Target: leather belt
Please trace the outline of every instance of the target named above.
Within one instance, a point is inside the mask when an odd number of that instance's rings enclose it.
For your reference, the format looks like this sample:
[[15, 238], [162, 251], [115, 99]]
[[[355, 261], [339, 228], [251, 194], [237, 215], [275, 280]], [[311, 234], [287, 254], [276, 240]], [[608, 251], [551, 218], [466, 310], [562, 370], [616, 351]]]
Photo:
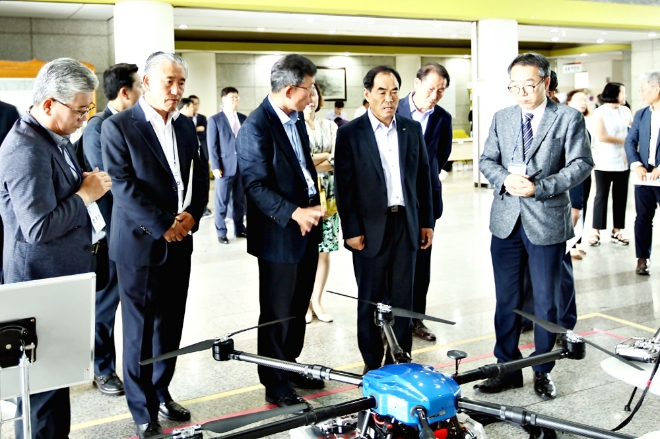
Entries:
[[108, 238], [103, 238], [96, 242], [97, 243], [92, 244], [91, 251], [93, 255], [96, 255], [102, 245], [106, 245], [106, 239]]
[[390, 213], [397, 213], [401, 212], [401, 213], [405, 210], [405, 206], [402, 206], [396, 205], [394, 206], [390, 206], [387, 208], [387, 212]]

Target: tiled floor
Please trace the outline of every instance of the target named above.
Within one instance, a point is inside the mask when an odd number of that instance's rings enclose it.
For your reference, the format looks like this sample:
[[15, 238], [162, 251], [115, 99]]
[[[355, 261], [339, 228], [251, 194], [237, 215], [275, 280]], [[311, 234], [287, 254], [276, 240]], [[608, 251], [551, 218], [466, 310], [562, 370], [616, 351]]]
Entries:
[[[494, 289], [489, 249], [488, 218], [492, 194], [490, 190], [473, 188], [470, 172], [453, 172], [444, 183], [445, 214], [437, 224], [433, 250], [433, 266], [427, 313], [458, 322], [455, 326], [428, 323], [438, 336], [437, 343], [415, 340], [413, 357], [416, 362], [443, 366], [448, 373], [454, 372], [446, 353], [450, 348], [467, 351], [471, 360], [460, 367], [464, 371], [492, 362], [493, 335]], [[660, 325], [660, 271], [646, 277], [636, 276], [634, 246], [619, 247], [605, 239], [600, 247], [590, 249], [583, 261], [574, 261], [579, 319], [576, 331], [602, 346], [613, 347], [619, 339], [603, 333], [592, 333], [594, 328], [617, 336], [652, 336], [650, 331], [631, 326], [627, 321], [654, 329]], [[230, 246], [217, 243], [212, 219], [204, 219], [195, 240], [192, 275], [182, 346], [187, 345], [256, 324], [258, 316], [258, 280], [256, 259], [247, 254], [245, 240], [230, 239]], [[475, 394], [470, 384], [462, 387], [463, 396], [498, 403], [522, 406], [539, 413], [610, 429], [628, 415], [622, 410], [632, 388], [607, 375], [599, 366], [605, 355], [589, 348], [587, 358], [581, 361], [560, 360], [552, 374], [560, 393], [556, 400], [543, 402], [532, 392], [532, 371], [526, 371], [524, 388], [489, 396]], [[195, 423], [266, 405], [254, 365], [238, 362], [216, 363], [208, 351], [180, 357], [171, 390], [175, 398], [191, 410]], [[322, 364], [359, 373], [362, 367], [356, 340], [356, 304], [349, 299], [327, 294], [323, 304], [336, 320], [328, 325], [316, 320], [307, 327], [306, 343], [300, 362]], [[72, 389], [72, 438], [126, 438], [135, 435], [124, 398], [102, 396], [90, 384]], [[331, 272], [326, 288], [355, 296], [356, 286], [349, 252], [342, 249], [331, 256]], [[650, 394], [633, 422], [622, 431], [635, 437], [659, 428], [660, 397]], [[317, 406], [350, 400], [360, 393], [340, 383], [329, 383], [325, 392], [300, 392], [312, 397], [311, 402]], [[521, 429], [496, 423], [485, 428], [490, 439], [527, 438]], [[256, 331], [236, 335], [236, 349], [256, 353]], [[628, 235], [632, 239], [634, 207], [631, 187], [627, 217]], [[5, 425], [2, 438], [13, 438], [11, 427]], [[523, 335], [521, 345], [533, 343], [531, 335]], [[166, 428], [175, 423], [163, 422]]]

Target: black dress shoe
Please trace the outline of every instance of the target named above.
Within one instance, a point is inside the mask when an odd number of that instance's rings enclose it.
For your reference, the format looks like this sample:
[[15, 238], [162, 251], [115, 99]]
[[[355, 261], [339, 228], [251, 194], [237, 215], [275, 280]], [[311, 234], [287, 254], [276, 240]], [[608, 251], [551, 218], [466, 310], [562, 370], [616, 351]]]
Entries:
[[153, 437], [159, 435], [163, 433], [161, 425], [157, 422], [152, 422], [144, 424], [136, 424], [136, 429], [138, 436], [140, 439]]
[[648, 275], [650, 274], [649, 263], [649, 259], [643, 258], [638, 258], [637, 262], [636, 273], [639, 275]]
[[167, 419], [176, 421], [181, 422], [189, 421], [191, 417], [190, 412], [184, 407], [174, 401], [169, 401], [160, 404], [159, 408], [159, 412], [163, 417]]
[[325, 384], [323, 380], [314, 378], [309, 378], [305, 376], [291, 371], [290, 376], [290, 380], [294, 387], [301, 389], [320, 389], [324, 388]]
[[309, 407], [311, 406], [294, 391], [286, 395], [279, 397], [272, 397], [267, 394], [265, 398], [268, 403], [275, 404], [280, 407], [287, 407], [300, 404], [304, 404]]
[[540, 372], [534, 372], [534, 389], [535, 393], [545, 400], [555, 398], [557, 394], [556, 386], [552, 380], [550, 373]]
[[429, 341], [435, 341], [436, 337], [424, 324], [422, 320], [413, 319], [413, 335], [424, 340]]
[[227, 237], [225, 236], [219, 236], [218, 238], [218, 242], [222, 244], [229, 244], [229, 241]]
[[206, 207], [203, 213], [202, 218], [212, 217], [211, 216], [213, 215], [211, 210], [207, 208]]
[[240, 232], [234, 236], [236, 236], [236, 238], [247, 238], [247, 232]]
[[507, 389], [520, 388], [523, 386], [523, 380], [522, 373], [515, 374], [506, 374], [500, 377], [490, 378], [479, 384], [474, 385], [474, 389], [482, 393], [489, 393], [487, 394], [499, 393]]
[[102, 394], [106, 395], [115, 396], [119, 396], [124, 395], [124, 387], [123, 383], [116, 373], [114, 372], [107, 375], [94, 375], [94, 386], [96, 386]]

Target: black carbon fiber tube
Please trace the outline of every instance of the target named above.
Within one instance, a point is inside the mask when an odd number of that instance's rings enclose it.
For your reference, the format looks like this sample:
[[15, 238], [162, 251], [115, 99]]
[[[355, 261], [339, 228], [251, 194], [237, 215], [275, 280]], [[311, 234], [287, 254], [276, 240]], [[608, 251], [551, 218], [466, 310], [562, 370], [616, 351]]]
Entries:
[[547, 353], [505, 363], [499, 363], [488, 365], [469, 371], [459, 374], [453, 378], [459, 385], [484, 379], [500, 376], [507, 373], [523, 369], [524, 368], [562, 359], [567, 354], [562, 350], [556, 350]]

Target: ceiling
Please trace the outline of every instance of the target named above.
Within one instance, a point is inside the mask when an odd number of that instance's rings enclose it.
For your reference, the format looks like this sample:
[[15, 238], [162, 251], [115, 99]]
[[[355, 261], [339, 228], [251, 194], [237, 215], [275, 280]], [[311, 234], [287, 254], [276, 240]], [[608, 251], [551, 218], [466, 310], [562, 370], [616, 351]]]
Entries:
[[[444, 47], [470, 47], [471, 27], [470, 22], [411, 19], [379, 18], [364, 16], [346, 16], [243, 11], [174, 7], [174, 16], [177, 41], [230, 41], [297, 42], [331, 44], [348, 44], [357, 41], [361, 44], [395, 46]], [[550, 50], [579, 45], [612, 44], [627, 44], [655, 37], [652, 31], [558, 27], [518, 25], [520, 48]], [[33, 2], [0, 0], [0, 16], [86, 20], [109, 20], [113, 15], [113, 5], [92, 4]]]

